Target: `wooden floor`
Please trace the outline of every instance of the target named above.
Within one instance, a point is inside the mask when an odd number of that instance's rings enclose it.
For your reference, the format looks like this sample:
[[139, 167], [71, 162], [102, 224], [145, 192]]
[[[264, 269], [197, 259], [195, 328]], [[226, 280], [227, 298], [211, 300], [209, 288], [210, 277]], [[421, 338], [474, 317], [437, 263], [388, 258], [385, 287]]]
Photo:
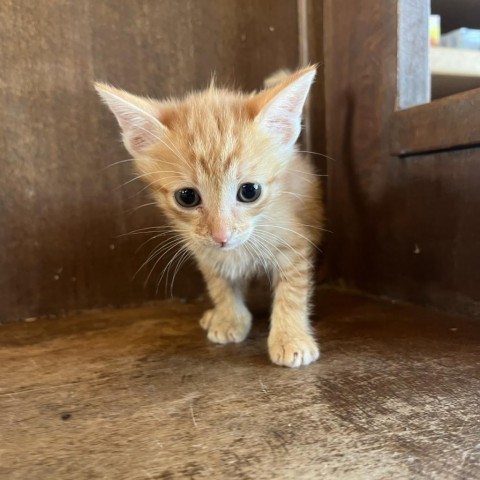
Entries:
[[429, 313], [420, 309], [376, 301], [344, 293], [324, 290], [319, 293], [316, 328], [322, 345], [322, 356], [318, 364], [294, 370], [271, 366], [266, 353], [267, 321], [259, 319], [249, 339], [241, 346], [218, 346], [208, 343], [197, 322], [204, 305], [167, 302], [159, 306], [123, 311], [94, 313], [63, 320], [41, 320], [0, 327], [0, 479], [72, 479], [291, 479], [480, 479], [480, 323]]

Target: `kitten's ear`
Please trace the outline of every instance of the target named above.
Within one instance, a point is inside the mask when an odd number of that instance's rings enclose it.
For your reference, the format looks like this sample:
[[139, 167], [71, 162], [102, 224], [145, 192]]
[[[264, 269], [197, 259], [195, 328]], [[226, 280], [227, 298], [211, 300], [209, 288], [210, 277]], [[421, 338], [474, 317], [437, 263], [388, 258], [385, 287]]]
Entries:
[[287, 146], [293, 145], [297, 140], [301, 130], [301, 120], [302, 112], [307, 96], [316, 73], [316, 66], [312, 66], [301, 70], [287, 77], [272, 87], [259, 93], [249, 100], [248, 107], [258, 123], [271, 135], [279, 140], [282, 145]]
[[122, 132], [123, 141], [128, 151], [135, 157], [142, 155], [148, 147], [155, 143], [161, 141], [165, 131], [165, 128], [160, 121], [161, 106], [160, 102], [136, 96], [103, 83], [95, 83], [95, 88], [102, 99], [114, 114], [121, 128]]

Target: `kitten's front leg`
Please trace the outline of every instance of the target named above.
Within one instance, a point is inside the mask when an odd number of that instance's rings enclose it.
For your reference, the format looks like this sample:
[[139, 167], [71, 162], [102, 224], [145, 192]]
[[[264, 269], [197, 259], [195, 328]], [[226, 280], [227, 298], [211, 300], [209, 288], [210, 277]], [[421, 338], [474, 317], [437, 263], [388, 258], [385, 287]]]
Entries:
[[319, 349], [311, 331], [308, 315], [309, 311], [309, 299], [312, 287], [312, 270], [305, 256], [301, 258], [291, 258], [284, 270], [278, 277], [271, 320], [271, 328], [268, 340], [269, 353], [272, 362], [282, 366], [295, 367], [309, 364], [319, 358]]
[[216, 343], [224, 344], [232, 342], [237, 343], [243, 341], [249, 333], [252, 317], [245, 305], [243, 299], [243, 286], [241, 281], [231, 282], [207, 270], [202, 269], [207, 285], [210, 296], [214, 304], [214, 308], [205, 312], [200, 322], [201, 327], [208, 331], [208, 339]]

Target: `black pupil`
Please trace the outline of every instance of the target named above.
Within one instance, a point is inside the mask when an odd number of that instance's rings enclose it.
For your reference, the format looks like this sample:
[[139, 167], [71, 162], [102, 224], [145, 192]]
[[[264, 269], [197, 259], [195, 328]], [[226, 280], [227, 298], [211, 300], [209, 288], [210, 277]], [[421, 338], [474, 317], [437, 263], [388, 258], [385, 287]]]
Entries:
[[253, 199], [256, 197], [258, 188], [258, 184], [250, 183], [248, 183], [241, 186], [241, 195], [244, 199], [249, 200]]
[[197, 201], [197, 194], [195, 190], [191, 189], [184, 189], [179, 192], [179, 196], [183, 204], [190, 206], [190, 205], [194, 205]]

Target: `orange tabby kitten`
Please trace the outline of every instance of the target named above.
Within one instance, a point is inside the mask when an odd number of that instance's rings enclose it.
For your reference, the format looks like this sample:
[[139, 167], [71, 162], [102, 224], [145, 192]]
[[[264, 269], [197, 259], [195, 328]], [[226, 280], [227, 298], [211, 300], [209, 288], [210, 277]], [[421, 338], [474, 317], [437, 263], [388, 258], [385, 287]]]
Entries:
[[315, 246], [319, 242], [323, 215], [320, 199], [320, 184], [308, 159], [297, 152], [295, 143], [300, 133], [302, 110], [315, 74], [315, 67], [309, 67], [272, 82], [273, 86], [255, 94], [245, 94], [216, 88], [213, 84], [207, 90], [191, 94], [182, 99], [159, 101], [135, 96], [105, 84], [96, 84], [97, 91], [115, 115], [122, 130], [124, 144], [133, 157], [140, 176], [149, 183], [153, 196], [194, 256], [205, 278], [214, 307], [206, 312], [200, 321], [210, 340], [221, 344], [243, 341], [249, 333], [252, 317], [244, 303], [243, 293], [249, 279], [263, 269], [270, 275], [274, 289], [274, 299], [268, 345], [271, 360], [276, 364], [292, 367], [309, 364], [319, 358], [319, 350], [309, 325], [309, 300], [312, 288], [312, 272]]

